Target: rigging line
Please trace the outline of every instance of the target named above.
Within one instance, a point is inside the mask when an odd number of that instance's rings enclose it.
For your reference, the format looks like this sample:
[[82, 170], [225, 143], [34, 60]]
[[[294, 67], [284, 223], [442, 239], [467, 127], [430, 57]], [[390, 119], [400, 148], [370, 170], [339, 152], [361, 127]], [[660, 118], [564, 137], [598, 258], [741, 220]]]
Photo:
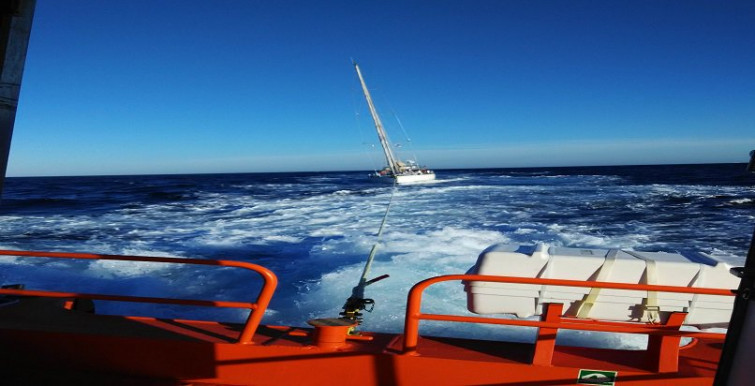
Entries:
[[381, 99], [387, 106], [387, 108], [396, 120], [403, 134], [405, 140], [411, 145], [412, 141], [399, 118], [393, 106], [387, 96], [379, 93], [377, 93], [379, 99]]
[[356, 93], [352, 88], [352, 105], [354, 112], [354, 117], [356, 122], [357, 128], [359, 132], [361, 141], [361, 145], [369, 145], [369, 149], [361, 148], [368, 156], [370, 161], [370, 165], [375, 173], [377, 173], [378, 167], [374, 166], [380, 163], [375, 161], [374, 151], [375, 147], [374, 144], [368, 142], [365, 138], [364, 129], [361, 123], [361, 115], [362, 115], [357, 107], [356, 99]]
[[414, 151], [413, 145], [412, 141], [395, 111], [391, 111], [396, 120], [404, 135], [405, 139], [406, 139], [409, 146], [407, 147], [409, 147], [408, 151], [412, 153], [413, 159], [415, 163], [419, 163], [415, 152]]
[[411, 153], [412, 158], [415, 163], [419, 163], [419, 162], [414, 149], [412, 140], [409, 135], [398, 116], [398, 115], [386, 95], [378, 93], [378, 98], [381, 98], [396, 121], [400, 129], [407, 144], [407, 148], [404, 149], [404, 153]]
[[411, 143], [412, 141], [404, 127], [397, 114], [396, 114], [394, 110], [392, 113], [402, 131], [407, 142]]

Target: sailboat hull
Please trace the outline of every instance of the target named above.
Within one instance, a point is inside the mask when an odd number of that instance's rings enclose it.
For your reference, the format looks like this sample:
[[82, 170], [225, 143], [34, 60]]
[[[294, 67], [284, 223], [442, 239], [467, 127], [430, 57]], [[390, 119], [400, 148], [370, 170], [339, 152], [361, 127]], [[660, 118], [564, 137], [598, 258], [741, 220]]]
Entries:
[[408, 184], [426, 182], [435, 180], [435, 173], [429, 173], [427, 174], [421, 174], [403, 175], [399, 175], [395, 176], [397, 184]]
[[395, 183], [404, 185], [409, 184], [423, 183], [435, 180], [435, 173], [426, 173], [424, 174], [411, 174], [392, 176], [394, 175], [384, 175], [374, 174], [371, 176], [380, 181], [391, 183]]

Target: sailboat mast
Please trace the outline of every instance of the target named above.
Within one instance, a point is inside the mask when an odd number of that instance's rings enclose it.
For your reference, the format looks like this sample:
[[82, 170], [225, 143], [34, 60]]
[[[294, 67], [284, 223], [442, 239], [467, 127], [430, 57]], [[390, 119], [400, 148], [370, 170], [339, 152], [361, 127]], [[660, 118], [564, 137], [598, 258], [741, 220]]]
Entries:
[[385, 154], [388, 165], [392, 171], [393, 175], [397, 175], [399, 171], [395, 156], [393, 154], [381, 121], [374, 105], [372, 99], [357, 63], [353, 62], [361, 84], [362, 89], [371, 113], [378, 135], [380, 142]]

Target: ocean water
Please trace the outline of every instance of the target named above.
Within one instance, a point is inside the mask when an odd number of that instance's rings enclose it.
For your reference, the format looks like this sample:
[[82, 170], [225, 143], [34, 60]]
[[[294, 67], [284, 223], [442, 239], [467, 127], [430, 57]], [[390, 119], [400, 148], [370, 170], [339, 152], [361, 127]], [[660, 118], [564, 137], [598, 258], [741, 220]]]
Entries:
[[[755, 176], [746, 173], [744, 164], [461, 170], [438, 171], [438, 180], [432, 183], [397, 187], [372, 181], [362, 172], [7, 178], [0, 208], [0, 248], [241, 260], [269, 267], [281, 281], [263, 323], [304, 326], [307, 319], [336, 316], [358, 280], [371, 247], [380, 242], [371, 277], [387, 273], [390, 277], [367, 288], [367, 296], [376, 300], [374, 311], [365, 314], [363, 330], [401, 332], [407, 292], [415, 282], [435, 275], [463, 273], [473, 266], [480, 251], [495, 243], [535, 244], [539, 242], [557, 246], [630, 249], [639, 251], [704, 252], [737, 266], [743, 264], [755, 221]], [[243, 301], [253, 300], [259, 284], [254, 275], [237, 269], [190, 266], [180, 267], [150, 263], [130, 264], [26, 258], [0, 258], [0, 284], [24, 283], [29, 289], [37, 289]], [[97, 302], [97, 312], [239, 321], [246, 317], [245, 311]], [[446, 323], [423, 323], [422, 334], [529, 340], [533, 332], [510, 328]], [[464, 289], [458, 282], [434, 286], [425, 294], [424, 311], [466, 314]], [[559, 337], [567, 342], [593, 340], [594, 345], [637, 345], [636, 340], [573, 332]], [[393, 202], [382, 238], [378, 241], [377, 232], [391, 195]]]

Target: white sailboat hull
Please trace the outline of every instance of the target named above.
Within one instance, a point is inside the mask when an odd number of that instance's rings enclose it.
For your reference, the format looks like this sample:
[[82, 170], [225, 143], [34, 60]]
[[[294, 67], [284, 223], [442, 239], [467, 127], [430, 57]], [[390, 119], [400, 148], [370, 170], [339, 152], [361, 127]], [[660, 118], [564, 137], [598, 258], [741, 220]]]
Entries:
[[370, 176], [382, 182], [393, 183], [395, 178], [396, 183], [401, 185], [421, 183], [435, 180], [435, 173], [425, 173], [423, 174], [409, 174], [393, 176], [394, 175], [386, 175], [374, 174]]
[[395, 176], [397, 184], [408, 184], [425, 182], [435, 180], [435, 173], [428, 173], [426, 174], [400, 175]]

